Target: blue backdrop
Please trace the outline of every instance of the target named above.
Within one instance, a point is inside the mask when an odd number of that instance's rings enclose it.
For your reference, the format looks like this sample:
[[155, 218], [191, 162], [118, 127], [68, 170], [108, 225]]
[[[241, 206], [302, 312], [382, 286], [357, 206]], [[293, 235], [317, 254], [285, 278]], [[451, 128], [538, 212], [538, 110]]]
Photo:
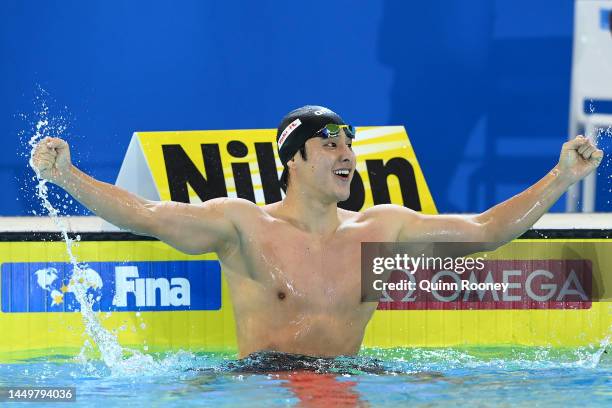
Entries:
[[[560, 147], [567, 137], [573, 25], [573, 2], [569, 0], [530, 1], [524, 0], [330, 1], [98, 1], [1, 1], [0, 8], [3, 23], [0, 27], [0, 129], [4, 146], [0, 151], [1, 215], [25, 215], [36, 209], [23, 140], [29, 133], [36, 108], [37, 84], [47, 91], [52, 113], [66, 115], [69, 126], [67, 137], [72, 146], [74, 159], [83, 170], [104, 181], [114, 182], [133, 131], [190, 129], [275, 128], [286, 111], [305, 104], [327, 105], [355, 125], [405, 125], [440, 212], [478, 212], [529, 187], [556, 164]], [[553, 209], [562, 210], [565, 202], [559, 202]], [[73, 205], [67, 212], [84, 211]]]

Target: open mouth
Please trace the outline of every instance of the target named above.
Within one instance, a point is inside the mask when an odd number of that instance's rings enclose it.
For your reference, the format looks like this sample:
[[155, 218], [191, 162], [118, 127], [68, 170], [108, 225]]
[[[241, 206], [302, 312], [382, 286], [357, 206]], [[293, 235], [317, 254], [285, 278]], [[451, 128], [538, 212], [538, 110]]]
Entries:
[[348, 180], [350, 173], [350, 169], [338, 169], [333, 171], [334, 175], [335, 175], [341, 179], [344, 180]]

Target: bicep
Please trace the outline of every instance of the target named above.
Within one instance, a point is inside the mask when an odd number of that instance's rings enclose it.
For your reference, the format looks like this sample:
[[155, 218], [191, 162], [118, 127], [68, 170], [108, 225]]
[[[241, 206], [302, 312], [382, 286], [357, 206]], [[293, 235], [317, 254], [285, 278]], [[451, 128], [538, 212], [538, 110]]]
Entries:
[[414, 213], [403, 217], [401, 224], [401, 231], [399, 235], [399, 241], [425, 240], [429, 242], [433, 241], [440, 242], [484, 242], [488, 241], [486, 224], [480, 222], [478, 218], [474, 216], [450, 215], [434, 215]]
[[150, 210], [152, 235], [181, 251], [191, 254], [199, 254], [209, 252], [218, 252], [224, 248], [238, 243], [238, 232], [232, 218], [232, 199], [224, 198], [217, 198], [198, 204], [189, 204], [174, 202], [150, 202], [146, 205]]
[[384, 224], [384, 228], [388, 229], [392, 238], [397, 242], [427, 243], [432, 242], [490, 242], [489, 229], [486, 222], [482, 220], [480, 216], [468, 215], [437, 215], [423, 214], [402, 206], [390, 204], [386, 205], [378, 205], [366, 211], [373, 218]]
[[[456, 257], [464, 256], [480, 252], [493, 250], [500, 245], [492, 241], [487, 224], [481, 221], [478, 216], [468, 215], [431, 215], [413, 212], [402, 218], [400, 234], [397, 241], [426, 244], [438, 243], [433, 246], [429, 245], [427, 250], [436, 252], [445, 256]], [[453, 243], [447, 245], [444, 243]]]

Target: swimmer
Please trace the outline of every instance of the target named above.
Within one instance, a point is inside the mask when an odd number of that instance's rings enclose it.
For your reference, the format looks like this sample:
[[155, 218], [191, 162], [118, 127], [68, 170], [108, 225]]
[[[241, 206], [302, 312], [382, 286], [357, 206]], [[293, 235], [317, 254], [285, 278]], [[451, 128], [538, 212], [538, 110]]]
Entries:
[[364, 302], [361, 297], [360, 242], [479, 242], [484, 243], [472, 252], [491, 250], [523, 234], [546, 212], [569, 187], [596, 169], [602, 160], [604, 154], [587, 139], [580, 136], [563, 144], [558, 164], [540, 180], [525, 191], [478, 215], [470, 216], [422, 214], [398, 205], [378, 205], [359, 213], [338, 208], [337, 203], [348, 199], [356, 162], [352, 146], [356, 130], [330, 109], [318, 106], [305, 106], [287, 114], [278, 127], [277, 140], [280, 159], [284, 166], [282, 181], [286, 190], [286, 199], [263, 207], [239, 198], [215, 198], [199, 204], [149, 201], [116, 186], [95, 180], [71, 164], [69, 145], [59, 138], [46, 138], [37, 143], [30, 163], [39, 176], [60, 186], [97, 215], [119, 227], [137, 234], [152, 236], [188, 254], [217, 253], [229, 286], [236, 321], [239, 357], [266, 351], [321, 357], [353, 355], [359, 352], [366, 326], [377, 307], [377, 302]]

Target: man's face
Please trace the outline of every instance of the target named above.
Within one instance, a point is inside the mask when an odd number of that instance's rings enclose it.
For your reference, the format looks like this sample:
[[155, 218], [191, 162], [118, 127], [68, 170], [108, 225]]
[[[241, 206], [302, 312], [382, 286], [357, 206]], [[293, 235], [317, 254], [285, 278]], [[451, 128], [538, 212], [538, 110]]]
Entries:
[[352, 149], [352, 139], [347, 136], [342, 128], [338, 137], [332, 137], [325, 139], [321, 137], [313, 137], [305, 143], [307, 160], [303, 160], [298, 152], [294, 157], [296, 170], [294, 174], [299, 181], [300, 186], [308, 187], [312, 191], [321, 192], [324, 197], [337, 202], [347, 200], [350, 194], [350, 185], [355, 169], [355, 155]]

